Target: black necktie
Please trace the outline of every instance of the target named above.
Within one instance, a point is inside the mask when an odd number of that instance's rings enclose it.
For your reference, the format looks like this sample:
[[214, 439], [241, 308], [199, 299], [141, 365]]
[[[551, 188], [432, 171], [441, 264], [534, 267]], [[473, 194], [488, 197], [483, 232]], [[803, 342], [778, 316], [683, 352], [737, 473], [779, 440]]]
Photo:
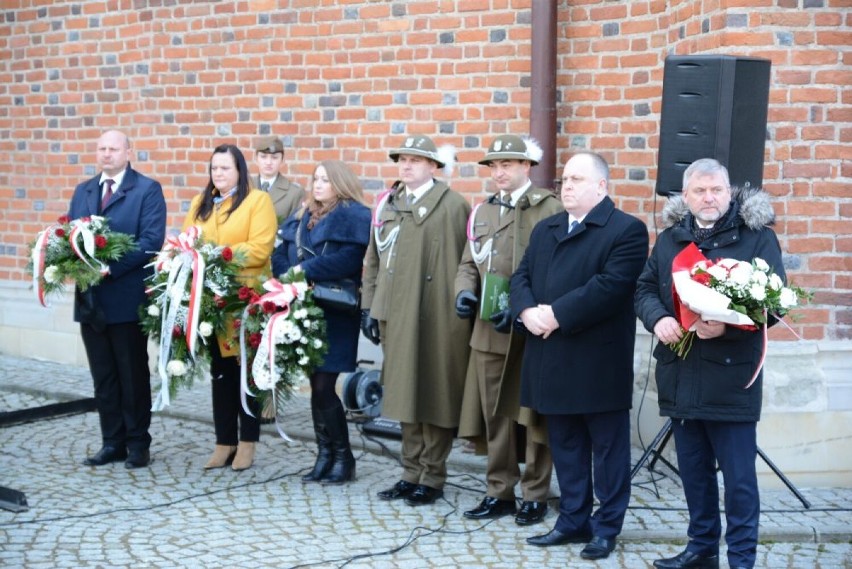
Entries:
[[113, 194], [112, 187], [115, 181], [111, 179], [106, 179], [104, 182], [105, 189], [101, 204], [101, 212], [103, 212], [110, 200]]

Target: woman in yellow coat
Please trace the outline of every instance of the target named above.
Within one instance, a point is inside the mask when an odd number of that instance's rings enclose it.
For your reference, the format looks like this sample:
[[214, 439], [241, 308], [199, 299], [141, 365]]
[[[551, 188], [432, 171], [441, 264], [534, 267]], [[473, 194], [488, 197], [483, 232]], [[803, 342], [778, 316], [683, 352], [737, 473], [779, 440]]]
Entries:
[[[215, 148], [210, 161], [209, 180], [204, 191], [193, 199], [182, 229], [195, 225], [201, 227], [201, 238], [219, 245], [227, 245], [244, 256], [245, 264], [240, 276], [249, 286], [263, 275], [268, 275], [278, 222], [269, 194], [250, 188], [248, 168], [244, 156], [236, 146], [224, 144]], [[260, 434], [259, 411], [256, 400], [249, 398], [249, 405], [254, 416], [247, 414], [240, 403], [240, 381], [239, 346], [234, 340], [234, 333], [211, 344], [211, 363], [213, 410], [216, 444], [213, 454], [205, 465], [206, 469], [225, 467], [229, 462], [234, 470], [243, 470], [252, 466], [256, 442]]]

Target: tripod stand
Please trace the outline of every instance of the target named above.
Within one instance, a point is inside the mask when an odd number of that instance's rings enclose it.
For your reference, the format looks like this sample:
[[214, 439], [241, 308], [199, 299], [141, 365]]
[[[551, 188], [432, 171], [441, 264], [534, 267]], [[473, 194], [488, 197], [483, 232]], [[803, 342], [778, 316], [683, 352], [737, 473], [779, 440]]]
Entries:
[[[670, 439], [672, 435], [672, 420], [668, 418], [666, 422], [657, 434], [631, 471], [630, 478], [632, 480], [653, 453], [654, 457], [648, 465], [648, 470], [653, 471], [656, 461], [660, 460], [677, 474], [679, 474], [678, 470], [666, 459], [662, 455], [663, 450]], [[784, 484], [798, 499], [806, 509], [811, 509], [811, 504], [774, 463], [758, 445], [757, 447], [757, 453], [760, 457], [779, 478]]]

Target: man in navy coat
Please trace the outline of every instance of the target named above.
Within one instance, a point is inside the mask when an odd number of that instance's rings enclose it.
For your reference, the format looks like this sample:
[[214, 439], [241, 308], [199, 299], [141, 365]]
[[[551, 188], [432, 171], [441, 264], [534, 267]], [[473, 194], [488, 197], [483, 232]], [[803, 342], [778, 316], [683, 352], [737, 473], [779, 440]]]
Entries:
[[161, 185], [131, 168], [129, 162], [131, 151], [128, 137], [119, 131], [107, 131], [99, 139], [97, 145], [97, 162], [102, 173], [76, 187], [68, 214], [71, 219], [95, 215], [106, 216], [110, 230], [133, 235], [137, 248], [109, 265], [109, 272], [99, 284], [82, 293], [78, 289], [75, 294], [74, 319], [79, 322], [92, 376], [102, 435], [102, 449], [82, 462], [93, 467], [124, 459], [127, 469], [148, 466], [150, 459], [151, 390], [146, 337], [139, 324], [139, 308], [146, 300], [144, 278], [150, 273], [144, 267], [163, 245], [167, 212]]
[[[630, 447], [629, 410], [632, 404], [633, 356], [636, 326], [633, 299], [636, 282], [646, 260], [649, 240], [647, 229], [641, 221], [617, 209], [607, 194], [609, 175], [608, 163], [597, 154], [582, 152], [570, 158], [563, 170], [561, 198], [566, 211], [545, 219], [534, 228], [526, 253], [511, 281], [510, 306], [528, 332], [522, 364], [521, 403], [546, 417], [550, 446], [560, 490], [559, 516], [552, 532], [526, 539], [531, 545], [548, 546], [570, 543], [586, 543], [580, 557], [597, 560], [609, 556], [620, 533], [630, 494]], [[593, 515], [593, 490], [601, 505]]]

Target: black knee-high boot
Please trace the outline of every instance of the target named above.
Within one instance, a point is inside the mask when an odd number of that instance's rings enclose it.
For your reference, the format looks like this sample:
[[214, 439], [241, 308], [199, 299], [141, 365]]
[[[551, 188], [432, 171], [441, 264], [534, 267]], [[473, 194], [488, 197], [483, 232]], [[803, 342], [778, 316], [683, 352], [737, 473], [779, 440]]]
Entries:
[[351, 450], [348, 428], [344, 410], [339, 400], [334, 407], [321, 410], [331, 442], [332, 450], [333, 465], [326, 475], [321, 480], [322, 484], [340, 484], [353, 480], [355, 476], [355, 460]]
[[313, 423], [318, 450], [316, 461], [312, 471], [301, 478], [303, 482], [319, 482], [331, 470], [333, 462], [332, 457], [332, 447], [324, 415], [318, 410], [316, 406], [312, 401], [311, 410]]

